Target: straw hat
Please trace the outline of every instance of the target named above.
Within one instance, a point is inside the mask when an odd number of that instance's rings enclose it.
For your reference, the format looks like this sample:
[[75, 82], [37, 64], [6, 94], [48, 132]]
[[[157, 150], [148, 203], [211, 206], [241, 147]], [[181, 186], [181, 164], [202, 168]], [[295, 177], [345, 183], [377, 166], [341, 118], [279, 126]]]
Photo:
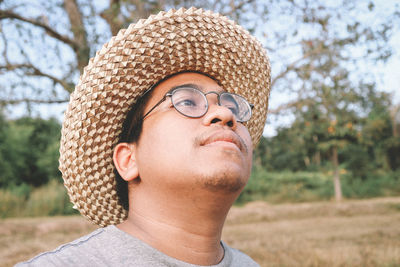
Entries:
[[194, 71], [206, 74], [214, 78], [227, 91], [243, 95], [250, 103], [254, 104], [253, 115], [247, 126], [254, 144], [257, 144], [265, 126], [270, 86], [270, 67], [267, 55], [261, 44], [244, 29], [227, 18], [218, 14], [200, 9], [192, 8], [161, 12], [122, 30], [98, 51], [90, 61], [71, 96], [69, 105], [65, 113], [60, 146], [60, 169], [71, 200], [79, 211], [91, 221], [101, 226], [121, 223], [128, 214], [118, 202], [115, 178], [113, 170], [112, 154], [128, 110], [146, 90], [162, 79], [174, 73], [185, 71]]

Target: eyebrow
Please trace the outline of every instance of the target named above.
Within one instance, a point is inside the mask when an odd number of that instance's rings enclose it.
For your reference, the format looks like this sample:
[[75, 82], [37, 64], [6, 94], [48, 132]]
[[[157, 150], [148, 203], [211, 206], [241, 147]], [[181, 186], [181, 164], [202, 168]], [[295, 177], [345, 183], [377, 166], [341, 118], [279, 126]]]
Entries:
[[200, 91], [204, 92], [202, 87], [196, 84], [190, 83], [186, 84], [184, 84], [172, 87], [168, 92], [171, 92], [177, 89], [191, 87], [189, 88], [194, 88]]
[[[185, 88], [194, 88], [204, 93], [205, 93], [204, 88], [200, 85], [192, 83], [186, 83], [188, 84], [184, 84], [172, 87], [168, 92], [169, 93], [176, 89]], [[221, 92], [226, 92], [225, 90], [221, 88], [220, 90], [216, 90], [214, 91]]]

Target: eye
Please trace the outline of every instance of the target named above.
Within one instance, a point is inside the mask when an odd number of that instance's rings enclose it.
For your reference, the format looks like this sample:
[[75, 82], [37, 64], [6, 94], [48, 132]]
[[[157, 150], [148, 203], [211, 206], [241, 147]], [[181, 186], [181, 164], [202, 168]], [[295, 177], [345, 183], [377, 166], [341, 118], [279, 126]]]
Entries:
[[179, 100], [175, 102], [175, 106], [184, 107], [195, 107], [197, 105], [196, 102], [191, 99], [181, 99], [183, 100]]
[[238, 100], [241, 100], [239, 99], [235, 99], [238, 97], [235, 95], [227, 93], [223, 93], [221, 96], [221, 100], [220, 100], [222, 105], [230, 110], [234, 115], [238, 115], [239, 111], [239, 105]]
[[238, 107], [236, 102], [231, 101], [227, 101], [227, 102], [223, 104], [223, 106], [229, 109], [232, 113], [236, 115], [238, 111]]
[[235, 106], [229, 105], [223, 105], [230, 110], [233, 114], [236, 114], [237, 112], [237, 108]]

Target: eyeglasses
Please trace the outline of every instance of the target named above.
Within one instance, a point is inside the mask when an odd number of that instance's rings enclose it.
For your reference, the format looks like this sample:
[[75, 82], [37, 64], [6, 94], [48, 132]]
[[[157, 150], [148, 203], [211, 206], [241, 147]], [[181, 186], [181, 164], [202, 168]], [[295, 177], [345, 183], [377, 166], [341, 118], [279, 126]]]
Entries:
[[205, 93], [196, 88], [184, 85], [186, 86], [174, 88], [169, 92], [143, 116], [143, 120], [152, 111], [166, 99], [166, 97], [171, 97], [172, 104], [177, 111], [183, 115], [192, 118], [197, 118], [201, 117], [207, 113], [209, 105], [206, 95], [214, 93], [218, 96], [218, 105], [228, 108], [233, 114], [238, 122], [245, 122], [251, 119], [253, 105], [249, 103], [244, 97], [236, 94], [225, 92], [220, 93], [213, 91]]

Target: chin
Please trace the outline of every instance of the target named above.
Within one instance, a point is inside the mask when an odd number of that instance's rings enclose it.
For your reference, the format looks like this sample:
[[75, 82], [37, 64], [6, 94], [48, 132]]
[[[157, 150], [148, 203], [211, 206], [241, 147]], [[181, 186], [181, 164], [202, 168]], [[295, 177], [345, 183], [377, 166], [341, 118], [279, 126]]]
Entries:
[[230, 194], [239, 194], [243, 189], [247, 183], [250, 176], [251, 168], [251, 158], [249, 159], [236, 151], [217, 150], [213, 153], [201, 156], [197, 158], [196, 168], [191, 164], [191, 172], [194, 177], [196, 177], [196, 184], [200, 187], [212, 192], [218, 192]]
[[198, 181], [200, 185], [205, 189], [212, 192], [217, 192], [226, 193], [230, 194], [235, 193], [239, 194], [243, 189], [247, 183], [248, 179], [241, 173], [237, 173], [231, 170], [224, 170], [226, 171], [215, 172], [209, 175], [205, 175]]

